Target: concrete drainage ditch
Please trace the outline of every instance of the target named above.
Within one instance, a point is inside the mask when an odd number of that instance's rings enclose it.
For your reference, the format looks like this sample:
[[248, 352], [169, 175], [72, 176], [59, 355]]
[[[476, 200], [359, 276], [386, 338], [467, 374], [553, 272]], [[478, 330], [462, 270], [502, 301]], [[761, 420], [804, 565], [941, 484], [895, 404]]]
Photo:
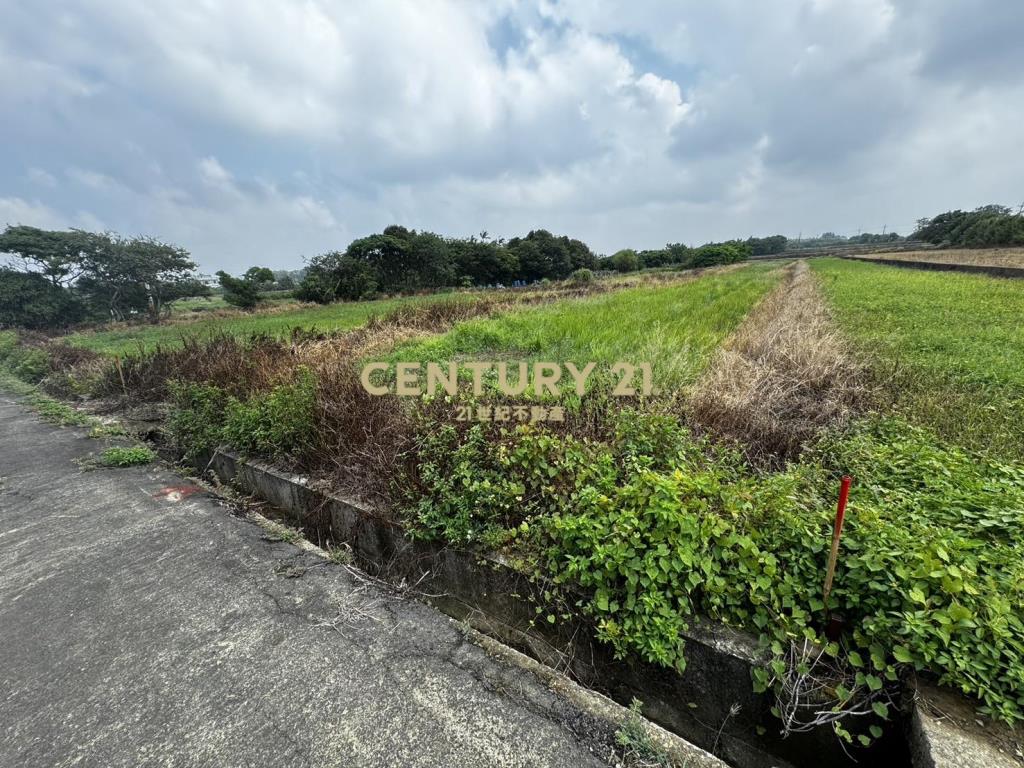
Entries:
[[[592, 638], [590, 628], [580, 621], [537, 622], [536, 585], [499, 559], [409, 539], [398, 525], [369, 509], [346, 499], [308, 488], [304, 479], [225, 451], [217, 451], [203, 463], [219, 480], [265, 500], [315, 539], [348, 544], [359, 567], [386, 580], [416, 585], [417, 592], [437, 608], [627, 706], [635, 697], [643, 702], [644, 714], [652, 721], [738, 768], [792, 767], [855, 764], [933, 766], [1020, 766], [1012, 757], [917, 709], [916, 695], [910, 694], [881, 739], [869, 750], [856, 750], [855, 759], [845, 752], [829, 726], [780, 738], [777, 721], [770, 713], [771, 698], [753, 693], [750, 670], [759, 658], [754, 638], [710, 622], [694, 629], [687, 638], [688, 667], [683, 674], [635, 660], [615, 660], [607, 647]], [[955, 763], [943, 755], [956, 755]]]

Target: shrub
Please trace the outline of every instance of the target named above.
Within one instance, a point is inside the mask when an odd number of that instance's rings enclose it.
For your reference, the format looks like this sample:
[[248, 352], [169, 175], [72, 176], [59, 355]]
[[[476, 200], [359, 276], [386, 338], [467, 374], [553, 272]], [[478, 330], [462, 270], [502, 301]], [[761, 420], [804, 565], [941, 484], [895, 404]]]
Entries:
[[587, 268], [581, 268], [576, 270], [570, 275], [570, 279], [573, 283], [583, 285], [593, 282], [594, 278], [593, 271]]
[[173, 407], [167, 422], [168, 432], [174, 444], [183, 450], [186, 459], [192, 460], [215, 449], [221, 441], [228, 396], [222, 389], [214, 385], [180, 381], [170, 381], [169, 389]]
[[636, 252], [631, 249], [623, 249], [612, 255], [609, 259], [609, 266], [616, 271], [623, 273], [637, 271], [640, 267], [640, 261]]
[[243, 402], [231, 397], [226, 406], [222, 436], [225, 443], [243, 452], [273, 458], [302, 455], [311, 445], [313, 440], [313, 422], [315, 399], [315, 384], [312, 373], [302, 368], [295, 383], [279, 385], [266, 394], [255, 396]]

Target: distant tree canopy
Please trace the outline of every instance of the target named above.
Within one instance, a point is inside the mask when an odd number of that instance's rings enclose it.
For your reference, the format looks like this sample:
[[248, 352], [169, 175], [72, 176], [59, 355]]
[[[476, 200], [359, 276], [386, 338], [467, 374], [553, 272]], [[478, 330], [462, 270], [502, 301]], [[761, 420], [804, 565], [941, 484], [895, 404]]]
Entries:
[[[685, 269], [732, 263], [749, 258], [753, 253], [751, 246], [745, 242], [734, 240], [721, 243], [710, 243], [694, 248], [678, 243], [666, 245], [664, 249], [644, 250], [636, 253], [639, 269], [646, 269], [658, 267], [673, 267]], [[631, 271], [613, 263], [611, 267], [623, 271]], [[616, 254], [612, 257], [613, 261], [620, 254]]]
[[[0, 253], [9, 255], [12, 263], [2, 274], [7, 289], [20, 284], [32, 298], [15, 303], [15, 309], [4, 313], [0, 324], [27, 327], [61, 327], [89, 318], [122, 320], [137, 314], [157, 322], [172, 302], [182, 297], [208, 294], [210, 290], [193, 277], [195, 266], [186, 250], [151, 238], [126, 238], [110, 233], [90, 233], [79, 230], [51, 231], [25, 226], [8, 226], [0, 236]], [[45, 281], [52, 290], [42, 291], [40, 280]]]
[[430, 232], [418, 232], [393, 224], [377, 234], [352, 241], [344, 252], [332, 251], [313, 258], [296, 295], [303, 300], [326, 302], [338, 299], [354, 300], [376, 295], [461, 286], [508, 284], [518, 281], [530, 282], [544, 278], [562, 279], [579, 269], [594, 269], [597, 265], [597, 257], [582, 241], [540, 230], [531, 231], [527, 236], [506, 241], [490, 239], [486, 233], [466, 239], [445, 238]]
[[795, 250], [854, 244], [878, 244], [899, 241], [905, 239], [896, 232], [882, 233], [862, 233], [848, 237], [830, 232], [825, 232], [816, 237], [802, 238], [797, 241], [789, 240], [786, 245], [786, 250]]
[[260, 300], [260, 292], [275, 282], [274, 273], [269, 268], [254, 266], [247, 270], [242, 277], [236, 278], [223, 271], [219, 271], [216, 273], [223, 291], [224, 300], [229, 304], [248, 310], [256, 307]]
[[1024, 245], [1024, 217], [1001, 205], [987, 205], [970, 212], [959, 210], [946, 212], [930, 219], [923, 219], [918, 222], [918, 228], [913, 237], [933, 244], [957, 247], [980, 247]]
[[787, 247], [788, 239], [782, 235], [775, 235], [769, 237], [759, 238], [751, 237], [747, 239], [746, 244], [751, 249], [751, 255], [757, 256], [777, 254], [782, 253]]

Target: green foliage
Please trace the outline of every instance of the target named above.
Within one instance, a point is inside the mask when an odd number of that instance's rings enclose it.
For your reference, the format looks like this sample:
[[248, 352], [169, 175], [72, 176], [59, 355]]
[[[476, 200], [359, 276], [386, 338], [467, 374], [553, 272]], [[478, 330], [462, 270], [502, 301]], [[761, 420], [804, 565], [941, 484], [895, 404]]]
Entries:
[[20, 225], [7, 227], [0, 235], [0, 253], [10, 253], [25, 265], [25, 272], [39, 273], [54, 286], [67, 286], [83, 273], [87, 261], [96, 254], [101, 237], [79, 230], [51, 231]]
[[199, 295], [208, 290], [191, 276], [195, 266], [185, 249], [149, 237], [127, 238], [109, 234], [89, 234], [90, 251], [85, 260], [82, 274], [74, 285], [75, 290], [97, 313], [110, 319], [123, 320], [135, 315], [145, 315], [155, 323], [164, 315], [167, 305], [176, 300], [191, 295]]
[[171, 381], [169, 387], [173, 407], [167, 421], [167, 430], [174, 443], [183, 450], [186, 459], [193, 460], [215, 449], [221, 442], [229, 396], [217, 386], [191, 382]]
[[10, 269], [0, 268], [0, 327], [17, 327], [33, 329], [65, 327], [83, 320], [86, 308], [69, 290], [52, 282], [39, 273], [18, 272]]
[[645, 724], [642, 713], [642, 703], [639, 699], [633, 698], [627, 715], [615, 733], [616, 743], [622, 748], [624, 764], [628, 768], [635, 766], [653, 767], [658, 766], [670, 767], [673, 763], [667, 752], [654, 742]]
[[253, 455], [271, 459], [299, 455], [309, 446], [314, 434], [313, 420], [315, 385], [313, 375], [304, 369], [299, 371], [295, 382], [281, 385], [243, 401], [229, 395], [214, 385], [190, 382], [171, 382], [170, 386], [173, 408], [167, 422], [168, 432], [176, 445], [183, 450], [186, 458], [195, 459], [222, 445]]
[[722, 243], [707, 244], [693, 250], [682, 266], [689, 268], [693, 268], [736, 263], [748, 259], [752, 251], [751, 246], [740, 241], [730, 241]]
[[616, 271], [623, 273], [637, 271], [640, 267], [640, 261], [636, 252], [631, 249], [622, 249], [611, 256], [608, 260], [608, 266]]
[[744, 244], [750, 248], [751, 255], [758, 256], [763, 255], [782, 254], [786, 249], [788, 239], [783, 235], [774, 235], [774, 236], [759, 238], [751, 237], [746, 240]]
[[61, 426], [86, 426], [92, 424], [94, 420], [89, 416], [63, 403], [48, 397], [39, 393], [34, 388], [23, 391], [26, 396], [24, 401], [46, 421]]
[[268, 393], [255, 396], [244, 402], [229, 397], [225, 411], [222, 441], [243, 452], [270, 458], [277, 458], [300, 454], [310, 446], [314, 431], [315, 380], [310, 372], [301, 369], [295, 382], [278, 386]]
[[46, 376], [50, 369], [49, 358], [41, 348], [23, 345], [18, 343], [16, 335], [12, 334], [10, 338], [14, 339], [14, 343], [0, 344], [0, 363], [6, 371], [21, 381], [31, 384], [37, 384]]
[[[525, 426], [488, 440], [478, 425], [461, 435], [452, 429], [429, 432], [416, 448], [423, 467], [419, 497], [409, 519], [425, 535], [460, 541], [546, 542], [541, 570], [565, 585], [583, 589], [600, 637], [619, 651], [679, 669], [686, 667], [683, 634], [697, 615], [708, 616], [756, 632], [779, 653], [790, 639], [808, 638], [825, 645], [821, 591], [839, 472], [852, 472], [856, 477], [831, 601], [851, 629], [831, 651], [851, 667], [852, 686], [868, 695], [896, 679], [899, 663], [910, 663], [982, 700], [985, 712], [1012, 722], [1024, 718], [1024, 624], [1019, 609], [1024, 596], [1024, 466], [995, 462], [941, 443], [932, 434], [897, 421], [869, 422], [820, 446], [799, 464], [776, 472], [755, 472], [734, 452], [693, 437], [670, 417], [628, 410], [618, 416], [612, 440], [594, 443]], [[761, 689], [771, 682], [771, 671], [754, 680]]]
[[581, 268], [574, 271], [570, 276], [571, 281], [576, 284], [585, 285], [593, 282], [594, 278], [594, 274], [592, 270], [587, 268]]
[[259, 301], [260, 283], [258, 279], [252, 279], [247, 275], [241, 278], [236, 278], [221, 270], [216, 273], [223, 291], [223, 298], [229, 304], [244, 309], [250, 310], [256, 307]]
[[[29, 294], [17, 305], [35, 326], [58, 327], [80, 320], [84, 312], [79, 300], [98, 316], [122, 321], [133, 315], [147, 314], [152, 321], [160, 320], [167, 304], [186, 295], [198, 295], [207, 289], [191, 276], [195, 266], [184, 249], [148, 237], [125, 238], [109, 233], [91, 233], [78, 230], [50, 231], [25, 226], [8, 227], [0, 236], [0, 253], [10, 253], [26, 267], [21, 273]], [[32, 283], [29, 275], [40, 275], [54, 290], [44, 293], [39, 283]]]
[[986, 205], [969, 212], [958, 210], [946, 212], [930, 219], [923, 219], [918, 222], [918, 229], [912, 237], [938, 245], [960, 247], [982, 247], [1024, 245], [1024, 217], [1017, 215], [1008, 208], [998, 205]]
[[394, 225], [388, 227], [381, 233], [352, 241], [344, 252], [334, 251], [315, 257], [297, 293], [304, 300], [322, 302], [365, 299], [379, 293], [409, 292], [450, 286], [491, 284], [566, 278], [575, 270], [595, 267], [595, 256], [585, 244], [578, 240], [553, 235], [545, 230], [533, 230], [524, 238], [513, 238], [507, 242], [490, 240], [484, 232], [479, 238], [446, 239], [429, 232], [421, 232]]
[[141, 445], [127, 447], [119, 446], [110, 447], [101, 453], [98, 461], [101, 466], [116, 468], [120, 468], [148, 464], [155, 460], [156, 455], [149, 447]]

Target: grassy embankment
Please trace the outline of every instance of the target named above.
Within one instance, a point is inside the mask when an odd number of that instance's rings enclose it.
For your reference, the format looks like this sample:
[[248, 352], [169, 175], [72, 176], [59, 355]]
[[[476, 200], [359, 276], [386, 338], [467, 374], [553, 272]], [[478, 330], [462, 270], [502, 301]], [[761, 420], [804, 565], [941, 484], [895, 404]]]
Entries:
[[1018, 461], [1024, 459], [1024, 281], [953, 273], [917, 271], [853, 261], [822, 259], [811, 266], [820, 277], [838, 323], [882, 377], [891, 377], [896, 411], [914, 423], [929, 427], [954, 443]]

